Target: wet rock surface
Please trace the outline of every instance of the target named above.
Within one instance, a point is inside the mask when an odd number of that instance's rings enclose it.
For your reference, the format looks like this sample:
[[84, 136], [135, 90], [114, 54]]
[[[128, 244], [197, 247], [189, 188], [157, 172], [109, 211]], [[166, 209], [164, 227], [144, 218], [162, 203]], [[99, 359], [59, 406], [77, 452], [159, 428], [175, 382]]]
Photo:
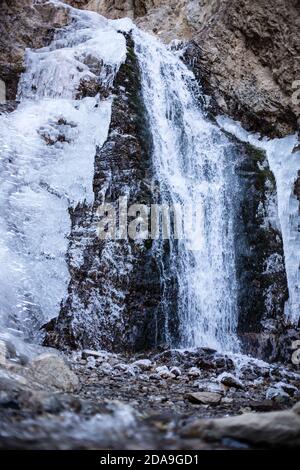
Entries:
[[[277, 365], [270, 365], [240, 356], [230, 357], [209, 350], [199, 349], [194, 351], [171, 350], [137, 356], [127, 356], [99, 351], [80, 351], [64, 357], [56, 355], [56, 367], [53, 362], [55, 353], [46, 353], [31, 359], [27, 367], [7, 359], [0, 369], [1, 392], [0, 397], [0, 416], [2, 425], [0, 432], [0, 448], [21, 449], [177, 449], [228, 449], [243, 446], [247, 448], [265, 448], [277, 445], [298, 446], [300, 432], [298, 402], [300, 398], [299, 385], [300, 375], [287, 368]], [[61, 360], [69, 375], [76, 375], [80, 383], [74, 391], [65, 392], [66, 388], [62, 384], [56, 391], [32, 372], [35, 364], [43, 362], [45, 370], [56, 368], [58, 377], [65, 377], [66, 372], [61, 375]], [[191, 376], [191, 368], [200, 370], [201, 376]]]
[[6, 98], [11, 104], [7, 103], [6, 108], [10, 106], [9, 110], [13, 110], [14, 104], [16, 97], [19, 79], [21, 74], [24, 70], [24, 57], [26, 48], [40, 48], [46, 46], [52, 41], [55, 30], [68, 24], [68, 18], [67, 11], [59, 6], [50, 3], [44, 4], [36, 1], [34, 6], [32, 0], [24, 0], [20, 1], [10, 0], [0, 0], [0, 7], [1, 15], [0, 34], [1, 38], [0, 45], [0, 79], [3, 80], [6, 86]]
[[[93, 205], [81, 204], [71, 211], [72, 226], [68, 259], [71, 278], [68, 297], [62, 307], [59, 317], [47, 324], [45, 344], [64, 349], [81, 347], [88, 348], [105, 348], [116, 351], [127, 350], [134, 350], [153, 345], [157, 336], [163, 329], [156, 325], [155, 320], [162, 296], [162, 289], [158, 262], [150, 240], [134, 240], [126, 235], [115, 240], [115, 236], [98, 237], [98, 225], [102, 219], [98, 215], [98, 209], [103, 204], [111, 204], [117, 215], [119, 211], [119, 198], [126, 196], [128, 207], [137, 203], [150, 206], [153, 201], [151, 189], [151, 140], [142, 97], [139, 65], [134, 52], [134, 46], [132, 38], [129, 34], [126, 38], [128, 52], [126, 62], [120, 67], [110, 91], [114, 96], [111, 121], [108, 137], [102, 148], [98, 148], [95, 157], [95, 170], [93, 184], [95, 199]], [[78, 247], [83, 253], [83, 261], [78, 263]], [[137, 214], [132, 214], [132, 218], [136, 218]]]
[[241, 122], [245, 128], [274, 137], [290, 134], [297, 130], [297, 121], [300, 112], [299, 103], [291, 99], [294, 92], [293, 83], [300, 78], [299, 61], [300, 42], [298, 33], [300, 19], [299, 0], [274, 0], [271, 9], [268, 0], [148, 0], [119, 2], [115, 0], [70, 0], [75, 6], [93, 10], [111, 18], [130, 17], [134, 19], [138, 26], [156, 35], [166, 42], [176, 39], [188, 41], [185, 58], [196, 74], [209, 98], [212, 112], [227, 114]]

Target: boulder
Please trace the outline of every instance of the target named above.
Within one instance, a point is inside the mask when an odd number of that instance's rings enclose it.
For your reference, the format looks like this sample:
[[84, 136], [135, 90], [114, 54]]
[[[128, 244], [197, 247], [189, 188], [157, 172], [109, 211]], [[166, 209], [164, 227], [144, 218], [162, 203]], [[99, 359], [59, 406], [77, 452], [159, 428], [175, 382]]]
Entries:
[[209, 441], [222, 441], [226, 438], [236, 439], [237, 441], [248, 443], [254, 446], [275, 447], [279, 446], [284, 447], [296, 447], [300, 445], [300, 406], [299, 403], [292, 410], [284, 411], [276, 411], [265, 413], [249, 413], [238, 416], [225, 418], [204, 420], [198, 420], [185, 428], [182, 433], [186, 437], [200, 438]]
[[221, 395], [217, 393], [211, 392], [192, 392], [194, 393], [190, 393], [186, 394], [186, 398], [192, 403], [196, 404], [215, 405], [216, 405], [220, 404], [221, 400]]
[[141, 359], [136, 361], [131, 365], [136, 366], [137, 366], [143, 371], [147, 371], [152, 369], [152, 364], [151, 360], [147, 359]]
[[220, 374], [217, 379], [218, 381], [227, 387], [232, 388], [240, 389], [244, 389], [244, 386], [242, 382], [237, 378], [233, 375], [229, 373], [223, 372], [225, 373]]
[[27, 373], [29, 377], [47, 389], [54, 390], [58, 390], [68, 392], [74, 392], [79, 386], [79, 381], [77, 377], [66, 364], [62, 358], [55, 354], [51, 353], [44, 353], [33, 359], [29, 365], [28, 371]]

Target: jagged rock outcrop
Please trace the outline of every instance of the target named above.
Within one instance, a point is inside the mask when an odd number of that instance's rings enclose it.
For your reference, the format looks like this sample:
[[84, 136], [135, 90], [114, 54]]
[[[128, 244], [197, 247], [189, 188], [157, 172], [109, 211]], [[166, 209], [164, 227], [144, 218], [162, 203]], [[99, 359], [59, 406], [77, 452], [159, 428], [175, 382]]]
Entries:
[[299, 61], [295, 58], [299, 55], [300, 45], [298, 32], [300, 23], [299, 2], [276, 0], [270, 9], [268, 1], [235, 1], [221, 2], [217, 11], [207, 24], [203, 24], [194, 36], [191, 45], [190, 59], [198, 70], [205, 90], [216, 99], [217, 109], [237, 119], [248, 129], [272, 136], [281, 136], [295, 132], [297, 128], [297, 119], [299, 115], [299, 106], [292, 101], [293, 84], [300, 76]]
[[189, 41], [186, 58], [196, 71], [205, 91], [214, 98], [215, 111], [227, 114], [240, 121], [250, 131], [259, 131], [266, 135], [275, 136], [287, 135], [296, 131], [299, 114], [299, 103], [293, 102], [292, 97], [294, 92], [293, 83], [300, 78], [300, 67], [298, 58], [300, 51], [299, 29], [300, 23], [300, 0], [274, 0], [271, 9], [268, 0], [169, 0], [151, 0], [120, 2], [116, 0], [93, 0], [75, 2], [85, 8], [92, 9], [113, 18], [125, 16], [133, 17], [141, 28], [151, 31], [167, 42], [173, 39], [183, 39]]
[[[298, 57], [300, 52], [299, 30], [300, 18], [299, 0], [275, 0], [270, 10], [268, 0], [236, 0], [232, 1], [204, 0], [129, 0], [125, 1], [111, 0], [68, 0], [73, 6], [94, 10], [108, 17], [115, 18], [127, 16], [134, 18], [139, 26], [156, 34], [165, 41], [179, 38], [189, 41], [185, 57], [193, 67], [208, 95], [213, 96], [215, 112], [223, 112], [241, 121], [244, 126], [250, 130], [259, 131], [266, 135], [286, 135], [296, 131], [299, 112], [299, 104], [291, 99], [295, 89], [292, 84], [300, 78], [300, 69]], [[67, 23], [66, 12], [56, 6], [37, 1], [33, 6], [32, 0], [25, 0], [21, 2], [1, 0], [1, 21], [0, 77], [6, 82], [8, 100], [15, 98], [18, 79], [23, 69], [23, 56], [25, 47], [41, 47], [51, 40], [54, 29]]]
[[1, 18], [0, 29], [0, 79], [4, 81], [6, 88], [6, 100], [13, 101], [16, 99], [17, 89], [20, 76], [24, 69], [24, 54], [26, 48], [40, 48], [50, 43], [53, 37], [56, 28], [64, 27], [68, 22], [68, 16], [65, 9], [52, 4], [45, 4], [36, 2], [33, 4], [32, 0], [24, 0], [20, 1], [10, 0], [0, 0], [0, 7]]
[[[260, 333], [272, 327], [276, 329], [278, 325], [284, 318], [284, 305], [288, 297], [288, 292], [284, 260], [283, 244], [276, 212], [277, 204], [277, 195], [275, 179], [269, 167], [265, 153], [248, 144], [242, 143], [233, 138], [233, 146], [231, 150], [232, 162], [237, 180], [237, 188], [235, 188], [235, 241], [236, 273], [238, 285], [238, 305], [239, 315], [238, 332], [248, 353], [247, 342], [244, 342], [245, 335]], [[269, 360], [270, 350], [264, 355], [260, 356]]]
[[[95, 196], [94, 206], [80, 205], [71, 213], [72, 227], [70, 236], [69, 265], [71, 280], [69, 287], [69, 295], [58, 318], [46, 326], [47, 333], [45, 344], [62, 348], [92, 347], [118, 351], [140, 349], [153, 346], [163, 333], [163, 329], [159, 325], [164, 319], [156, 320], [162, 294], [159, 266], [159, 260], [152, 248], [151, 240], [114, 239], [102, 240], [97, 237], [97, 210], [104, 202], [113, 204], [117, 215], [119, 198], [127, 196], [128, 207], [137, 203], [150, 205], [152, 200], [151, 185], [151, 138], [149, 134], [140, 87], [139, 67], [134, 53], [132, 40], [127, 37], [128, 53], [126, 63], [122, 65], [114, 81], [112, 115], [108, 138], [103, 147], [98, 149], [95, 158], [95, 170], [93, 187]], [[82, 261], [78, 264], [78, 248], [82, 253]]]

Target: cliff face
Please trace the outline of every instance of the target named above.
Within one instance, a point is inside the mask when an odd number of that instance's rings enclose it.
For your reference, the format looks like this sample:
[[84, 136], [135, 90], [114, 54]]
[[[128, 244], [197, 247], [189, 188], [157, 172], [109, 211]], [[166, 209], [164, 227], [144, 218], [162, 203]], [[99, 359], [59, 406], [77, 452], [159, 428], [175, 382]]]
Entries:
[[[155, 313], [162, 300], [162, 290], [160, 281], [159, 264], [151, 245], [148, 241], [141, 241], [137, 243], [132, 240], [101, 240], [96, 236], [97, 216], [97, 208], [104, 203], [103, 188], [105, 192], [105, 202], [113, 205], [118, 212], [118, 200], [126, 194], [129, 206], [137, 201], [142, 201], [149, 205], [153, 202], [150, 188], [151, 176], [151, 139], [148, 130], [140, 87], [139, 67], [134, 53], [132, 39], [127, 36], [128, 55], [126, 63], [122, 65], [115, 80], [112, 92], [115, 97], [112, 108], [112, 115], [108, 137], [103, 147], [98, 149], [95, 156], [95, 169], [93, 187], [95, 198], [93, 206], [79, 205], [71, 213], [72, 226], [68, 258], [71, 280], [68, 291], [68, 296], [61, 310], [59, 317], [46, 326], [47, 333], [45, 344], [65, 349], [81, 347], [119, 351], [141, 349], [155, 345], [157, 330], [155, 319]], [[78, 250], [83, 252], [83, 263], [78, 264]], [[84, 248], [82, 242], [87, 239]]]
[[68, 21], [66, 11], [62, 8], [49, 4], [33, 4], [32, 0], [24, 0], [20, 1], [8, 0], [0, 0], [0, 11], [1, 15], [0, 32], [0, 78], [5, 82], [6, 88], [6, 98], [10, 101], [14, 101], [16, 97], [18, 83], [20, 76], [24, 69], [24, 53], [26, 48], [40, 48], [50, 43], [53, 37], [55, 29], [66, 25]]
[[[299, 115], [299, 105], [292, 99], [294, 82], [300, 78], [300, 41], [299, 37], [300, 17], [300, 0], [273, 0], [271, 9], [268, 0], [168, 0], [68, 0], [67, 2], [76, 7], [93, 10], [109, 18], [132, 17], [140, 27], [157, 35], [166, 42], [176, 39], [188, 40], [186, 59], [194, 68], [200, 79], [205, 92], [212, 97], [212, 109], [216, 112], [223, 112], [238, 120], [251, 131], [259, 131], [272, 137], [290, 134], [297, 130], [297, 119]], [[10, 1], [0, 1], [1, 15], [0, 77], [5, 81], [7, 89], [7, 98], [12, 101], [15, 97], [18, 79], [22, 71], [24, 50], [27, 47], [40, 48], [51, 40], [55, 28], [63, 26], [67, 21], [65, 10], [40, 2], [33, 4], [32, 0]]]
[[283, 136], [296, 131], [299, 106], [292, 102], [293, 84], [300, 76], [300, 65], [299, 61], [300, 47], [299, 31], [300, 23], [300, 0], [273, 0], [271, 9], [268, 0], [168, 0], [130, 0], [121, 2], [117, 0], [73, 0], [72, 3], [80, 7], [94, 10], [108, 17], [115, 18], [126, 16], [132, 17], [140, 27], [157, 35], [167, 43], [173, 39], [181, 39], [190, 41], [187, 51], [187, 58], [198, 70], [204, 89], [214, 100], [214, 111], [223, 112], [242, 122], [245, 127], [252, 131], [258, 131], [271, 136]]

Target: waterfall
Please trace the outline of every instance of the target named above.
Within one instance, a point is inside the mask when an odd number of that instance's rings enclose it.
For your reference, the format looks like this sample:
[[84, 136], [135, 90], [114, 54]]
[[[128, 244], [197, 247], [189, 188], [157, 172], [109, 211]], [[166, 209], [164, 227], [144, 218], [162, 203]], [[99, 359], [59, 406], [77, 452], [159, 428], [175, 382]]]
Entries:
[[[50, 46], [26, 52], [26, 70], [19, 83], [20, 104], [15, 112], [1, 118], [0, 136], [1, 262], [0, 286], [2, 299], [1, 324], [24, 329], [29, 337], [35, 337], [43, 324], [59, 314], [69, 295], [73, 296], [74, 310], [81, 308], [83, 315], [76, 317], [93, 331], [95, 306], [105, 315], [120, 323], [129, 319], [121, 319], [127, 293], [114, 288], [121, 275], [129, 284], [132, 277], [131, 267], [123, 272], [121, 266], [129, 266], [129, 254], [117, 248], [118, 241], [110, 240], [104, 250], [106, 269], [112, 275], [102, 283], [108, 287], [100, 300], [96, 284], [87, 304], [79, 302], [75, 293], [70, 291], [70, 256], [79, 269], [84, 262], [84, 255], [94, 234], [82, 220], [83, 232], [70, 249], [71, 222], [70, 212], [80, 205], [93, 207], [95, 200], [93, 184], [96, 148], [101, 149], [108, 140], [112, 111], [114, 79], [126, 59], [126, 32], [132, 35], [140, 71], [142, 98], [152, 142], [151, 159], [151, 181], [155, 202], [169, 209], [180, 208], [186, 221], [188, 211], [197, 216], [183, 237], [170, 236], [167, 240], [155, 239], [152, 246], [160, 271], [162, 299], [156, 313], [164, 320], [162, 336], [170, 346], [190, 348], [204, 346], [226, 351], [240, 351], [237, 337], [238, 315], [238, 282], [236, 278], [235, 237], [237, 182], [231, 150], [233, 145], [222, 130], [206, 116], [203, 93], [193, 74], [181, 59], [182, 49], [175, 44], [167, 47], [152, 36], [139, 30], [130, 20], [109, 21], [95, 13], [77, 10], [58, 2], [54, 2], [69, 11], [70, 23], [56, 33]], [[271, 168], [276, 177], [279, 196], [279, 212], [282, 228], [290, 295], [287, 316], [296, 323], [299, 314], [298, 259], [299, 242], [295, 223], [296, 216], [290, 217], [287, 206], [296, 214], [298, 202], [289, 189], [296, 178], [297, 154], [290, 153], [295, 164], [291, 166], [287, 177], [282, 162], [286, 147], [283, 141], [278, 153], [279, 141], [265, 143]], [[105, 198], [110, 183], [109, 177], [102, 189]], [[113, 303], [122, 304], [117, 316]]]
[[[160, 203], [174, 206], [179, 205], [184, 209], [202, 207], [203, 219], [180, 240], [170, 239], [170, 271], [176, 275], [178, 287], [177, 310], [179, 326], [179, 346], [184, 347], [206, 346], [223, 350], [237, 351], [238, 344], [235, 334], [238, 320], [237, 305], [237, 288], [235, 274], [232, 191], [233, 177], [231, 163], [226, 152], [228, 142], [226, 138], [206, 117], [201, 105], [201, 92], [191, 71], [184, 65], [178, 53], [165, 46], [151, 36], [135, 29], [134, 33], [135, 49], [141, 69], [143, 96], [153, 139], [153, 156], [154, 177], [159, 187]], [[172, 335], [168, 330], [168, 318], [176, 312], [169, 312], [170, 299], [166, 290], [163, 306], [166, 323], [166, 338]], [[167, 284], [169, 273], [162, 270], [162, 282]], [[158, 254], [161, 246], [157, 243]]]
[[[35, 337], [42, 324], [59, 314], [62, 303], [66, 297], [70, 278], [67, 260], [68, 240], [71, 230], [70, 210], [83, 203], [93, 205], [93, 183], [95, 148], [101, 148], [107, 138], [111, 117], [112, 98], [106, 98], [120, 65], [126, 58], [125, 36], [117, 31], [123, 28], [134, 31], [135, 52], [140, 66], [143, 98], [153, 142], [152, 164], [154, 175], [153, 179], [159, 190], [158, 202], [168, 206], [201, 211], [201, 215], [183, 238], [170, 237], [166, 266], [163, 240], [155, 240], [154, 249], [160, 262], [163, 299], [158, 309], [165, 320], [164, 336], [169, 344], [184, 347], [205, 346], [223, 350], [237, 351], [238, 347], [236, 332], [238, 317], [235, 269], [232, 191], [233, 177], [232, 165], [227, 153], [228, 139], [206, 118], [202, 107], [201, 92], [193, 75], [183, 63], [178, 52], [166, 47], [151, 36], [140, 31], [127, 21], [111, 22], [92, 12], [84, 12], [66, 6], [72, 20], [69, 25], [57, 32], [53, 42], [43, 49], [26, 51], [26, 72], [22, 75], [19, 86], [20, 105], [14, 113], [1, 118], [1, 173], [0, 177], [1, 213], [1, 263], [6, 268], [1, 270], [2, 310], [2, 322], [14, 327], [22, 327], [29, 337]], [[78, 265], [83, 262], [83, 253], [91, 235], [88, 229], [72, 256]], [[172, 316], [178, 320], [178, 341], [174, 339], [170, 325]], [[176, 279], [176, 302], [171, 298], [170, 278]], [[86, 89], [96, 91], [86, 97]], [[100, 305], [99, 298], [92, 301]]]

